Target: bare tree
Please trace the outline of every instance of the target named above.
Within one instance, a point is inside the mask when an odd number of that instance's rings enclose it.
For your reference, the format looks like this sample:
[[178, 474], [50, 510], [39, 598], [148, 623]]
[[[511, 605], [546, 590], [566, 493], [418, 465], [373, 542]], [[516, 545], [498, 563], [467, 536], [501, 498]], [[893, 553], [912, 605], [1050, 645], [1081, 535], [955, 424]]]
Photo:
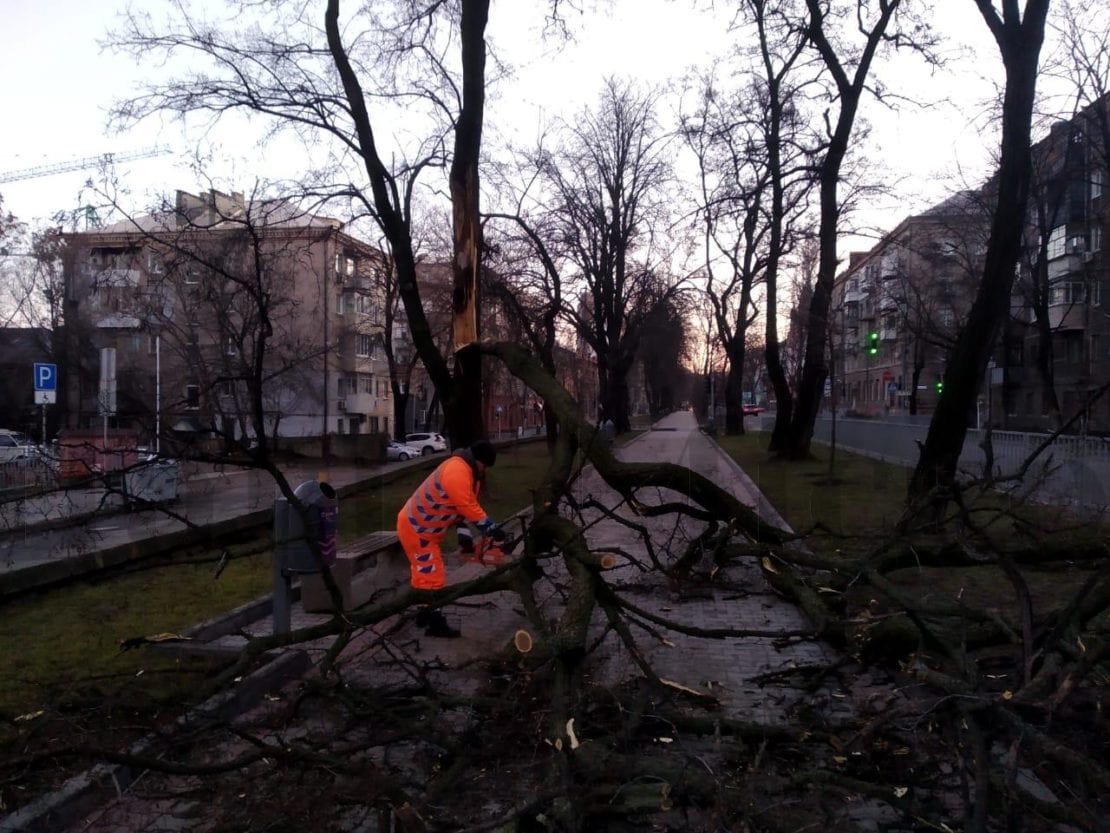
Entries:
[[[806, 189], [793, 186], [806, 180], [785, 181], [780, 139], [783, 112], [782, 101], [773, 102], [768, 86], [777, 85], [801, 53], [805, 40], [795, 37], [793, 51], [784, 56], [773, 82], [757, 78], [736, 94], [720, 90], [715, 80], [705, 79], [696, 111], [684, 119], [682, 134], [699, 162], [700, 210], [705, 253], [705, 290], [712, 306], [713, 324], [729, 363], [725, 387], [725, 431], [729, 434], [743, 434], [742, 406], [748, 329], [759, 316], [753, 291], [765, 280], [772, 257], [770, 242], [773, 235], [779, 242], [773, 256], [776, 265], [792, 248], [792, 222]], [[766, 57], [770, 61], [770, 46], [766, 41], [764, 3], [753, 3]], [[770, 148], [774, 142], [778, 151], [771, 159]]]
[[837, 16], [829, 4], [820, 0], [806, 0], [808, 16], [805, 32], [821, 57], [834, 89], [835, 111], [826, 113], [827, 136], [816, 165], [820, 189], [819, 264], [807, 313], [805, 358], [785, 444], [777, 449], [787, 458], [800, 459], [808, 456], [814, 423], [822, 400], [824, 383], [828, 374], [827, 359], [827, 335], [832, 288], [838, 267], [837, 241], [841, 212], [839, 193], [842, 168], [848, 152], [862, 98], [868, 87], [872, 64], [881, 45], [888, 43], [916, 45], [908, 33], [893, 28], [901, 0], [882, 0], [876, 5], [859, 1], [853, 10], [842, 10], [862, 40], [856, 47], [837, 43]]
[[[189, 76], [152, 86], [143, 94], [120, 104], [114, 115], [121, 126], [160, 112], [206, 117], [214, 121], [237, 110], [262, 116], [277, 130], [296, 131], [330, 143], [341, 163], [332, 170], [305, 175], [305, 192], [308, 197], [353, 199], [374, 219], [388, 243], [398, 276], [398, 286], [417, 353], [444, 402], [453, 443], [464, 444], [483, 433], [473, 398], [479, 361], [462, 356], [451, 366], [436, 345], [420, 300], [412, 235], [412, 195], [417, 179], [424, 170], [450, 165], [457, 269], [454, 291], [456, 351], [465, 347], [476, 337], [475, 311], [480, 233], [477, 214], [478, 162], [484, 105], [487, 0], [425, 3], [411, 0], [361, 9], [350, 20], [340, 21], [340, 0], [329, 0], [321, 25], [308, 19], [302, 6], [279, 3], [265, 20], [244, 19], [216, 27], [176, 6], [180, 26], [158, 31], [146, 16], [129, 15], [125, 29], [113, 35], [110, 43], [143, 59], [189, 55], [202, 67]], [[412, 105], [424, 103], [430, 126], [425, 138], [391, 166], [380, 145], [370, 107], [374, 101]], [[365, 187], [353, 184], [342, 170], [345, 162], [358, 164]], [[455, 63], [450, 59], [454, 48], [461, 57]], [[361, 37], [352, 33], [363, 22]]]
[[596, 354], [602, 419], [613, 419], [618, 432], [630, 430], [627, 378], [636, 357], [642, 324], [656, 299], [657, 278], [650, 259], [655, 255], [653, 236], [662, 230], [666, 186], [672, 176], [665, 156], [666, 142], [653, 117], [658, 95], [637, 92], [632, 86], [612, 79], [605, 85], [597, 111], [583, 113], [574, 125], [566, 127], [566, 144], [556, 153], [542, 155], [542, 173], [552, 194], [551, 214], [567, 264], [573, 268], [577, 289], [565, 289], [563, 314]]
[[1007, 74], [1003, 106], [1000, 163], [996, 178], [997, 190], [981, 283], [968, 319], [949, 358], [944, 377], [944, 395], [940, 399], [909, 488], [909, 503], [916, 504], [931, 496], [940, 499], [935, 490], [952, 485], [967, 428], [966, 415], [975, 398], [998, 333], [1009, 312], [1011, 290], [1021, 250], [1021, 240], [1032, 177], [1031, 125], [1039, 57], [1050, 0], [1028, 0], [1023, 14], [1015, 3], [1005, 3], [1001, 15], [988, 0], [975, 1], [998, 47]]

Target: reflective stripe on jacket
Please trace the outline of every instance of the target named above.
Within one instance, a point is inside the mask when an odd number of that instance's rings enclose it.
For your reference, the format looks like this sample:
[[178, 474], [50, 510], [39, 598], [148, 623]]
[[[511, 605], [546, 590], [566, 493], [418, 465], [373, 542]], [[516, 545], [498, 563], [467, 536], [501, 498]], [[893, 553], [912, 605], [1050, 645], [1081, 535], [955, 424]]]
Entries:
[[458, 521], [468, 521], [478, 524], [488, 521], [487, 515], [478, 502], [477, 497], [479, 482], [476, 469], [464, 453], [456, 453], [441, 464], [428, 476], [407, 501], [400, 514], [418, 535], [426, 539], [441, 540]]

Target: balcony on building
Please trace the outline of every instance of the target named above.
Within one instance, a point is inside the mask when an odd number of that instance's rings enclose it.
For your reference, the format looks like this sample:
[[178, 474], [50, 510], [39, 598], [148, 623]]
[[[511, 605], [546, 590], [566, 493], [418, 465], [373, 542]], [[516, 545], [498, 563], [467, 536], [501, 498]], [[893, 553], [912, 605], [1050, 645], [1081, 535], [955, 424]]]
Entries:
[[359, 393], [355, 394], [348, 394], [339, 399], [339, 411], [348, 413], [359, 414], [371, 414], [376, 412], [376, 397], [368, 393]]
[[1099, 281], [1087, 282], [1081, 275], [1070, 273], [1061, 278], [1050, 282], [1050, 292], [1048, 312], [1049, 326], [1055, 330], [1080, 330], [1088, 328], [1089, 305], [1098, 306], [1101, 302], [1101, 285]]

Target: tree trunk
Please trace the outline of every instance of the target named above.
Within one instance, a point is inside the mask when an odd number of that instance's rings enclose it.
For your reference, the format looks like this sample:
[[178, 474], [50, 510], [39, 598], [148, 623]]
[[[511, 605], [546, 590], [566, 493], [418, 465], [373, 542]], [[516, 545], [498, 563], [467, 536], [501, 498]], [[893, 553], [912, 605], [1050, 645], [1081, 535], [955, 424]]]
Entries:
[[453, 333], [456, 362], [450, 393], [444, 400], [450, 441], [454, 447], [465, 446], [485, 436], [482, 415], [482, 380], [480, 351], [468, 348], [478, 342], [478, 292], [481, 263], [482, 233], [479, 212], [479, 161], [484, 111], [484, 73], [486, 54], [484, 32], [488, 18], [489, 0], [463, 0], [460, 26], [463, 78], [462, 107], [455, 128], [454, 152], [450, 174], [450, 188], [452, 200], [454, 257], [453, 262]]
[[[1049, 0], [1028, 0], [1024, 22], [1018, 20], [1018, 5], [1005, 4], [1005, 25], [999, 20], [989, 0], [976, 0], [999, 46], [1006, 72], [1006, 81], [997, 200], [991, 226], [982, 280], [967, 321], [947, 362], [943, 390], [909, 488], [908, 501], [914, 504], [953, 482], [967, 429], [967, 415], [974, 402], [998, 333], [1009, 313], [1011, 290], [1020, 250], [1032, 173], [1031, 154], [1031, 122], [1039, 58]], [[937, 497], [933, 507], [939, 511], [944, 503]]]
[[394, 385], [392, 390], [393, 396], [393, 417], [394, 421], [393, 430], [393, 434], [398, 441], [403, 441], [406, 431], [405, 427], [406, 423], [406, 415], [410, 397], [409, 392], [401, 393], [399, 385]]
[[742, 406], [743, 394], [743, 372], [745, 352], [745, 345], [742, 337], [728, 347], [729, 367], [725, 387], [725, 433], [729, 435], [744, 435]]

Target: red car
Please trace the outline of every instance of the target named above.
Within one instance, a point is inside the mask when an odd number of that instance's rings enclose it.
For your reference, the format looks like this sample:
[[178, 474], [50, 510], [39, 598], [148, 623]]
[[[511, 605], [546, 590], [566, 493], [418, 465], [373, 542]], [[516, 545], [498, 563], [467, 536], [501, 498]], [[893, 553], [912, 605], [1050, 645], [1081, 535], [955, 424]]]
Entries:
[[759, 415], [764, 409], [763, 407], [753, 404], [742, 404], [742, 415]]

